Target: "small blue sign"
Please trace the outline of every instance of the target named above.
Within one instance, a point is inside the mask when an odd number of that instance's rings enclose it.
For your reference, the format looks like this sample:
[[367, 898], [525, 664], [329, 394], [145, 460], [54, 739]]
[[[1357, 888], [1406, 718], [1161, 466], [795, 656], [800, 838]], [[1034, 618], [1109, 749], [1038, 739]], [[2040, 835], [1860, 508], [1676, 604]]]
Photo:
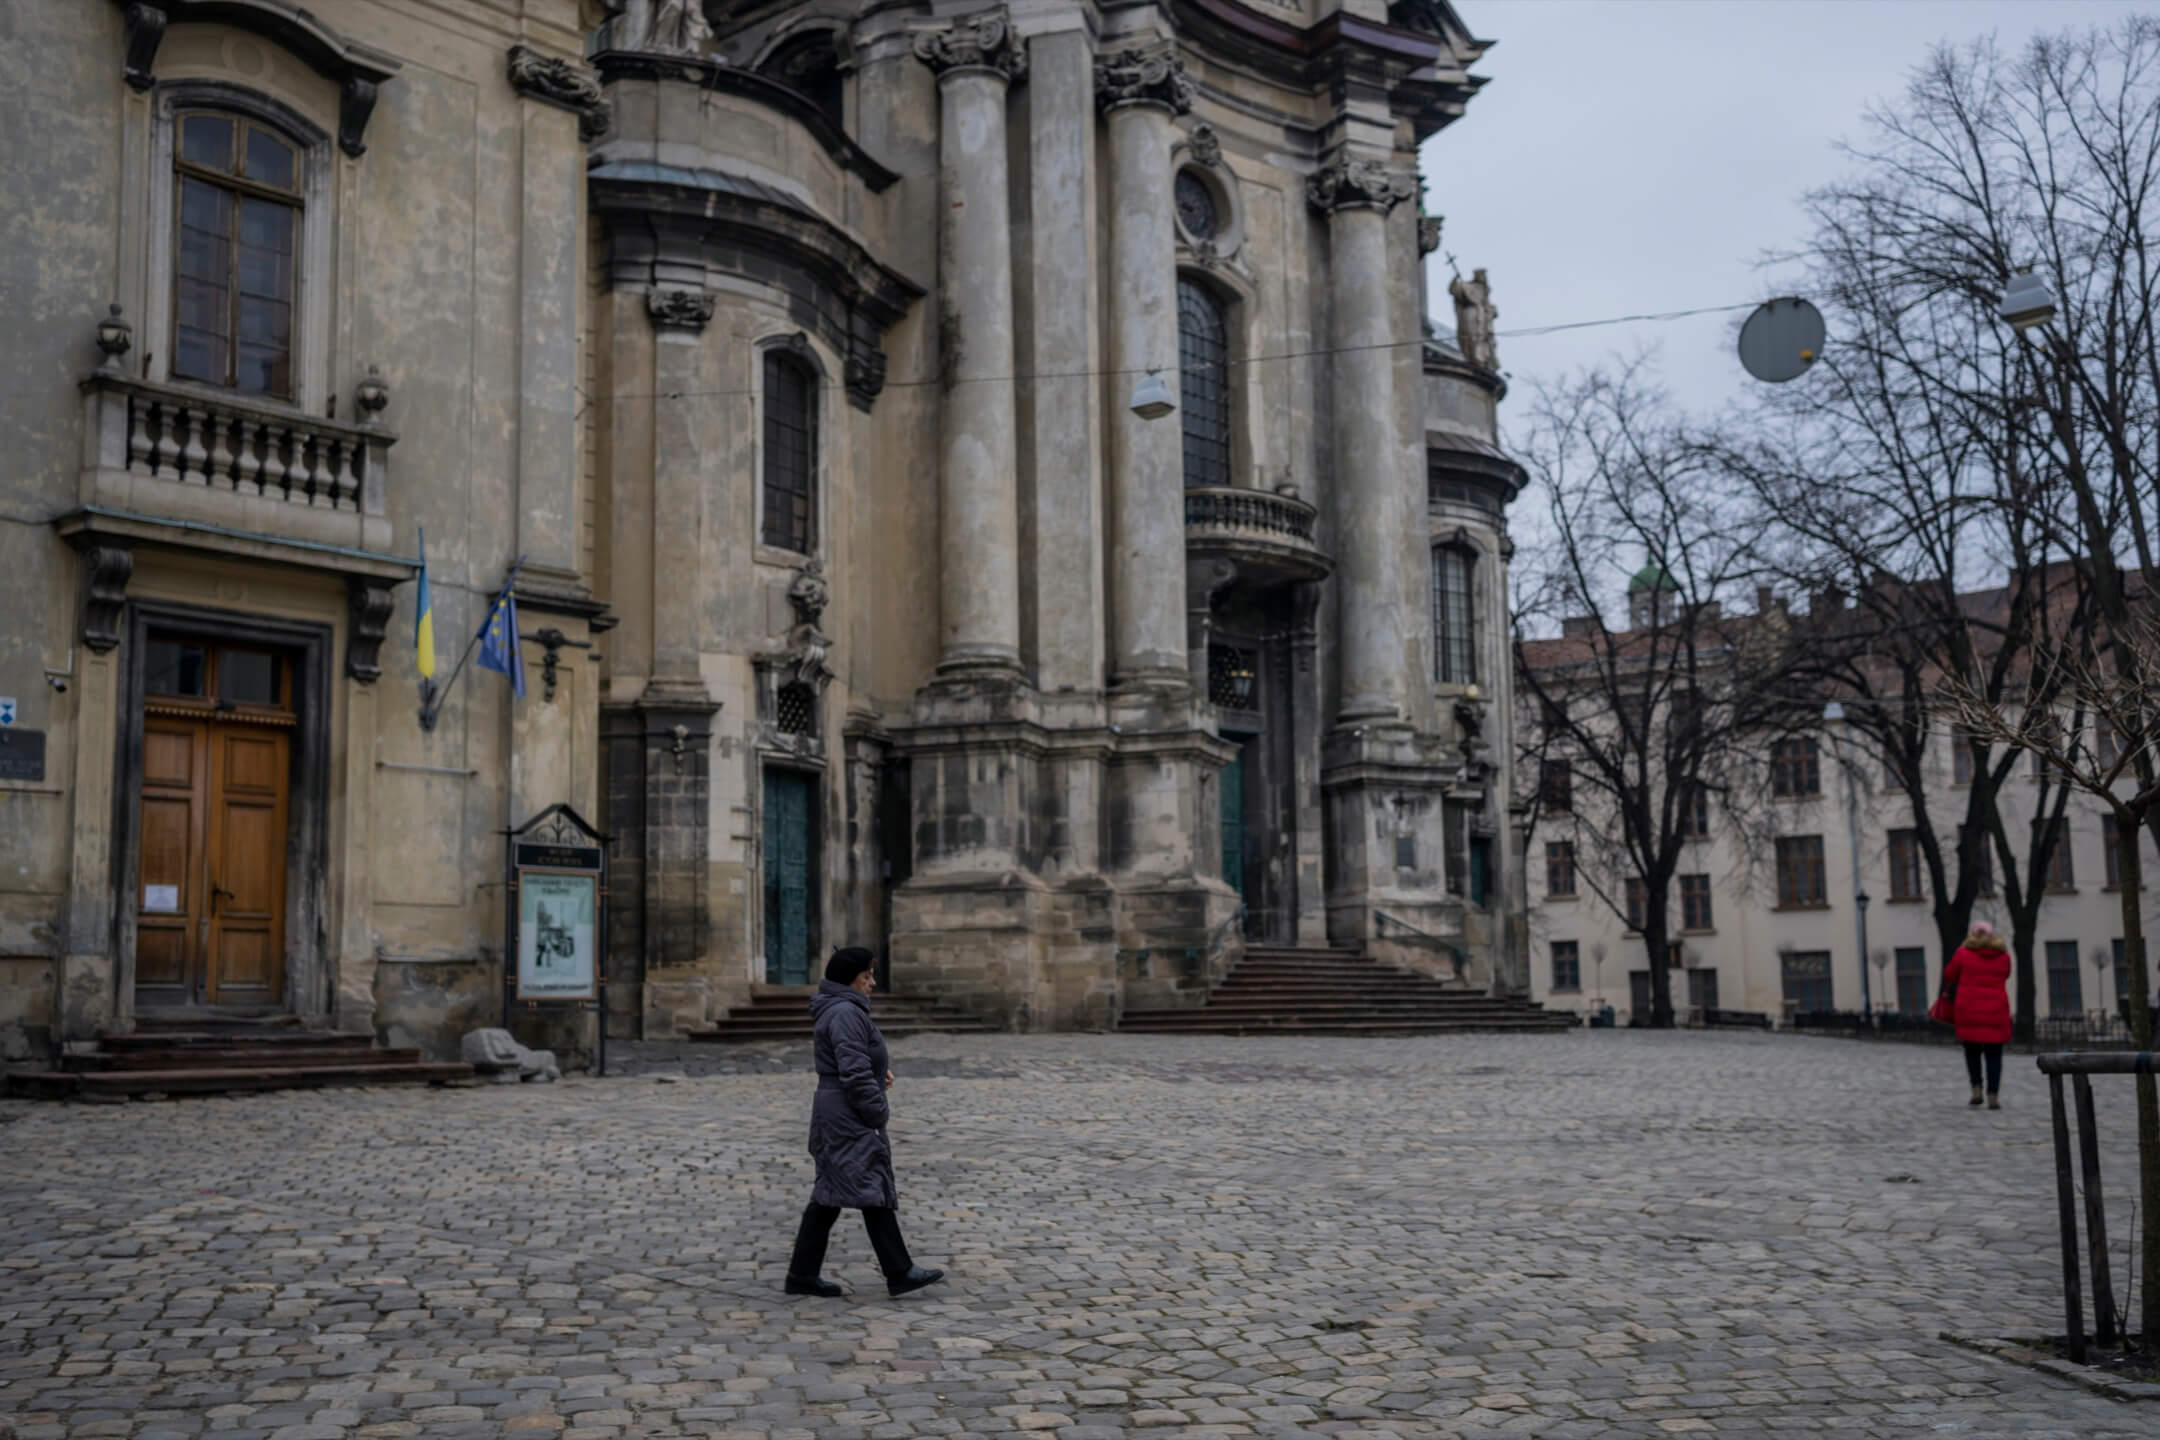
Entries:
[[14, 697], [0, 697], [0, 727], [11, 726], [15, 724], [16, 718], [16, 701]]

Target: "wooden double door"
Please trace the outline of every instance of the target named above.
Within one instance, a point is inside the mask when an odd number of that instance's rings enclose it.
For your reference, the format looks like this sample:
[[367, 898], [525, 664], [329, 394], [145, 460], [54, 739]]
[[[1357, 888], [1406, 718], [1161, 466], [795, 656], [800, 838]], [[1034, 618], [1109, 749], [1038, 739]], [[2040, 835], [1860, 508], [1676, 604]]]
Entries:
[[190, 646], [178, 670], [158, 665], [161, 644], [169, 659], [171, 642], [153, 642], [150, 681], [144, 703], [139, 830], [141, 840], [136, 922], [136, 988], [139, 1007], [202, 1005], [276, 1008], [285, 1000], [285, 928], [293, 725], [288, 678], [279, 657]]

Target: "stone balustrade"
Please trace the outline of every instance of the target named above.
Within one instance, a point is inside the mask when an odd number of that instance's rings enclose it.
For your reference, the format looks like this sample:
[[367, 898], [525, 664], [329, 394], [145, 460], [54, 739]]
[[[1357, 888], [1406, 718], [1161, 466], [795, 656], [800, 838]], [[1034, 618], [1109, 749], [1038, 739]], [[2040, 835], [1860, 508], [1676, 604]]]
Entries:
[[1333, 562], [1317, 548], [1315, 508], [1298, 498], [1256, 489], [1237, 487], [1192, 487], [1184, 490], [1186, 546], [1189, 555], [1212, 555], [1232, 562], [1251, 579], [1269, 582], [1299, 582], [1322, 579], [1330, 573]]
[[[83, 501], [153, 517], [216, 524], [269, 536], [387, 551], [392, 535], [385, 508], [387, 453], [396, 435], [372, 419], [358, 424], [305, 415], [288, 406], [233, 393], [132, 378], [107, 367], [85, 380], [86, 411]], [[379, 381], [363, 382], [363, 403], [385, 399]]]

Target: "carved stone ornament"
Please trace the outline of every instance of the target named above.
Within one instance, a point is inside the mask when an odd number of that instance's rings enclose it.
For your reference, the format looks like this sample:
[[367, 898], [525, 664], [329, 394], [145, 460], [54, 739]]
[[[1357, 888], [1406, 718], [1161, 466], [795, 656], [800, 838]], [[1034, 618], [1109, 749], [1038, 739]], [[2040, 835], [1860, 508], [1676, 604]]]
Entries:
[[590, 142], [606, 132], [612, 113], [597, 75], [588, 68], [568, 59], [547, 55], [525, 44], [516, 44], [508, 52], [508, 76], [511, 86], [523, 96], [578, 114], [581, 139]]
[[1415, 192], [1407, 178], [1372, 160], [1338, 161], [1311, 176], [1307, 188], [1308, 201], [1314, 209], [1327, 213], [1348, 209], [1369, 208], [1385, 213]]
[[1212, 125], [1202, 123], [1192, 128], [1187, 143], [1189, 157], [1195, 163], [1212, 168], [1220, 167], [1222, 158], [1222, 149], [1219, 134]]
[[799, 626], [817, 626], [824, 610], [829, 603], [829, 586], [824, 577], [822, 562], [812, 558], [798, 570], [787, 591], [787, 596], [794, 611]]
[[656, 327], [701, 331], [711, 320], [715, 312], [716, 298], [711, 293], [700, 290], [654, 288], [647, 293], [648, 314]]
[[[1126, 105], [1151, 104], [1162, 106], [1178, 116], [1190, 112], [1196, 88], [1185, 72], [1184, 63], [1169, 46], [1152, 49], [1129, 48], [1095, 59], [1096, 100], [1104, 111]], [[1219, 143], [1212, 159], [1201, 162], [1211, 164], [1220, 160]]]
[[1438, 250], [1441, 243], [1444, 221], [1444, 217], [1420, 215], [1419, 220], [1418, 240], [1420, 254], [1431, 254]]
[[154, 83], [154, 63], [168, 23], [165, 10], [138, 0], [133, 0], [126, 8], [124, 19], [126, 43], [124, 78], [129, 86], [138, 91], [147, 91]]
[[106, 654], [119, 644], [128, 583], [132, 576], [133, 554], [126, 546], [98, 544], [84, 550], [84, 593], [82, 623], [82, 641], [93, 653]]
[[1017, 82], [1027, 73], [1027, 52], [1012, 28], [1007, 12], [1000, 7], [970, 15], [943, 26], [917, 33], [914, 43], [915, 55], [941, 77], [956, 70], [987, 69], [1001, 74], [1010, 82]]
[[796, 623], [789, 633], [786, 661], [794, 671], [795, 679], [821, 695], [832, 674], [825, 661], [832, 643], [820, 627], [821, 616], [829, 601], [829, 586], [824, 576], [822, 562], [812, 559], [798, 570], [787, 591], [787, 597], [796, 616]]
[[867, 411], [884, 387], [888, 360], [875, 341], [857, 337], [852, 341], [844, 366], [844, 386], [851, 399], [858, 407]]
[[703, 56], [712, 33], [702, 0], [631, 0], [623, 9], [614, 48], [633, 52]]
[[375, 81], [355, 75], [346, 77], [340, 92], [339, 145], [345, 153], [356, 158], [365, 153], [364, 132], [377, 100], [378, 85]]
[[124, 318], [123, 308], [117, 301], [109, 305], [109, 315], [96, 326], [96, 343], [104, 358], [100, 367], [104, 371], [117, 374], [124, 372], [124, 358], [132, 345], [132, 328]]
[[376, 577], [348, 576], [349, 628], [346, 671], [351, 678], [363, 684], [373, 684], [381, 676], [380, 653], [394, 607], [394, 593], [389, 583]]

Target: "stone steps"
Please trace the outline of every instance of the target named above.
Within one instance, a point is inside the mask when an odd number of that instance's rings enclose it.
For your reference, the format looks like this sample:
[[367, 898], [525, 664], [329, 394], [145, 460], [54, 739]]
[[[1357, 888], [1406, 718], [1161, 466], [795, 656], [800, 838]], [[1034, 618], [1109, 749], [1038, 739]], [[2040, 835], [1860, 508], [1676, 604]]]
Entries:
[[[754, 992], [750, 1005], [731, 1008], [728, 1016], [707, 1030], [690, 1032], [687, 1038], [696, 1041], [721, 1043], [750, 1041], [807, 1040], [814, 1036], [814, 1024], [807, 1009], [815, 990], [810, 987], [772, 987]], [[907, 997], [879, 995], [871, 999], [871, 1015], [888, 1040], [920, 1034], [994, 1033], [991, 1027], [952, 1006]]]
[[1120, 1020], [1120, 1031], [1145, 1034], [1212, 1034], [1397, 1035], [1475, 1031], [1551, 1031], [1572, 1028], [1577, 1022], [1572, 1014], [1549, 1012], [1531, 1003], [1468, 990], [1376, 961], [1360, 952], [1338, 948], [1308, 950], [1250, 946], [1242, 959], [1199, 1007], [1129, 1011]]
[[44, 1099], [115, 1099], [151, 1095], [196, 1095], [352, 1085], [441, 1084], [472, 1079], [471, 1065], [425, 1061], [418, 1049], [377, 1047], [372, 1035], [309, 1029], [292, 1015], [185, 1014], [140, 1017], [135, 1032], [102, 1036], [95, 1050], [64, 1056], [55, 1069], [14, 1072], [7, 1077], [7, 1094]]

